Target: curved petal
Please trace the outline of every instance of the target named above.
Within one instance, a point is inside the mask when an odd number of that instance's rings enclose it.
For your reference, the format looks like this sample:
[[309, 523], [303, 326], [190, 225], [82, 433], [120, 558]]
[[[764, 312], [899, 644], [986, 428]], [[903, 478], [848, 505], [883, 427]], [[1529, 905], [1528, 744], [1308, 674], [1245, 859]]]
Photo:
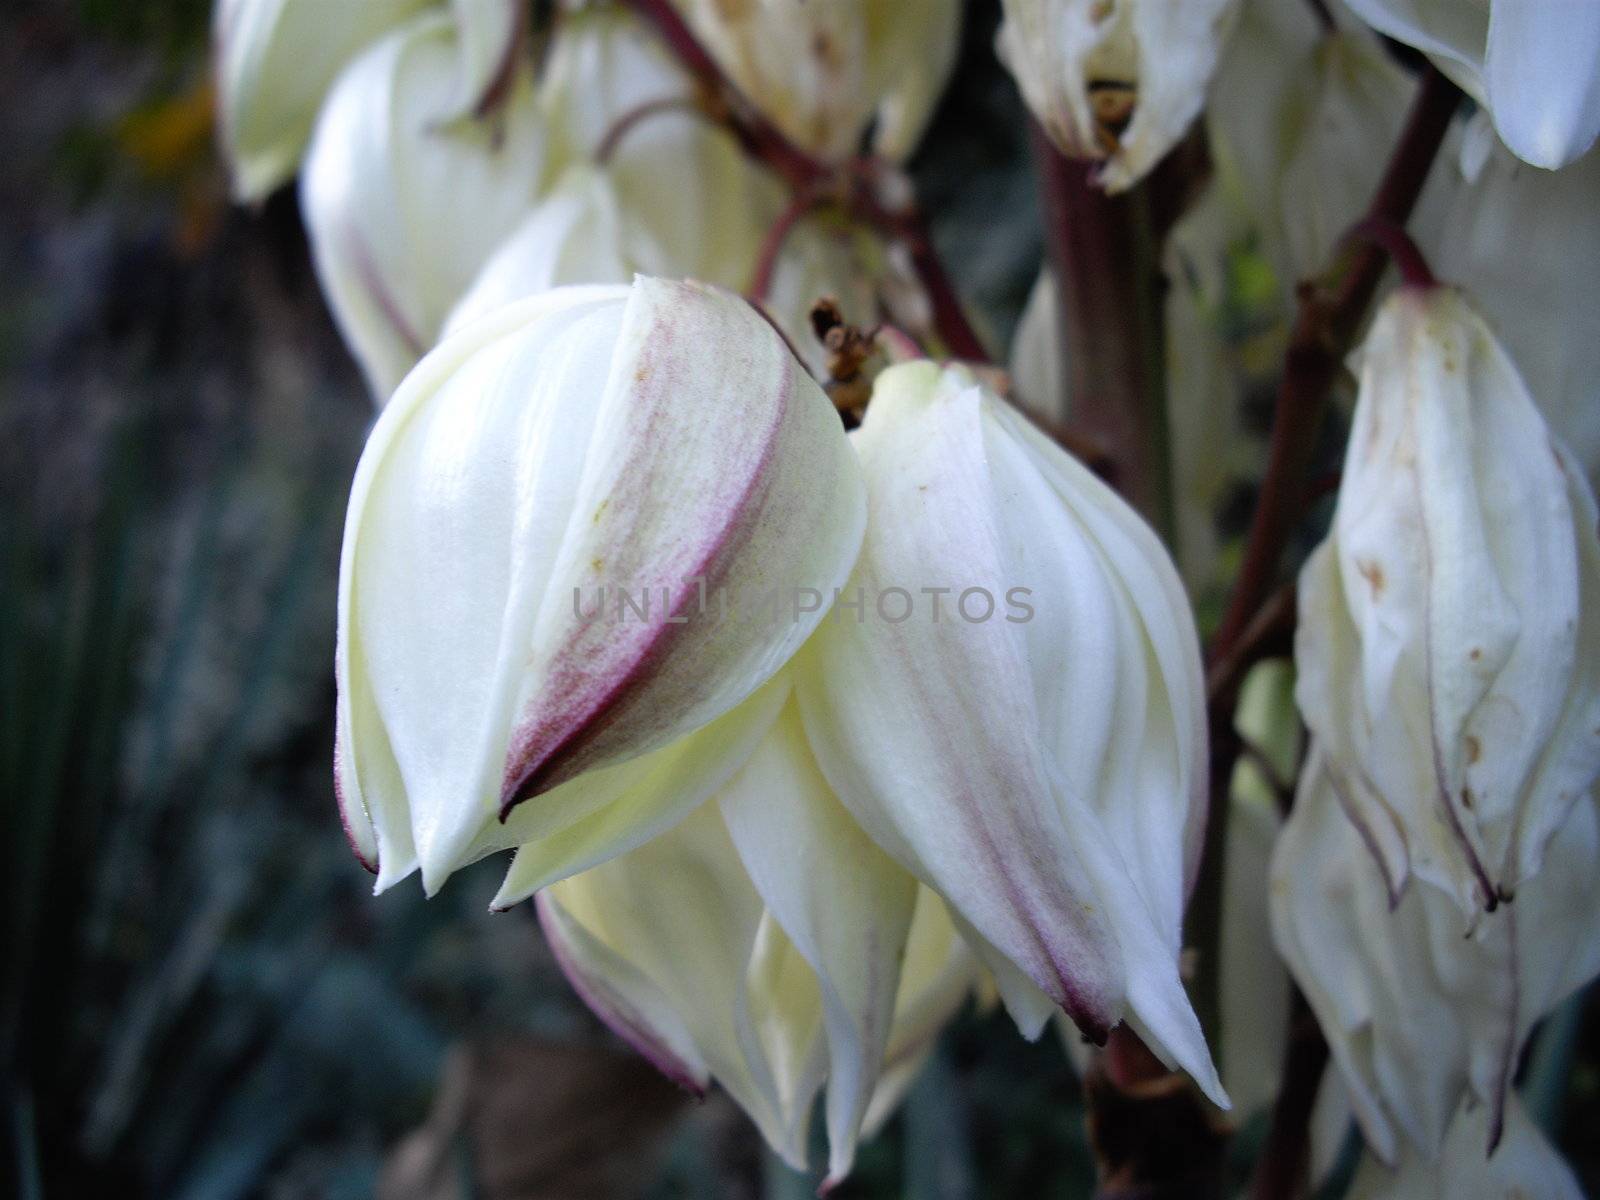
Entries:
[[[732, 708], [766, 681], [801, 645], [822, 617], [819, 601], [843, 581], [861, 544], [865, 519], [864, 486], [832, 406], [765, 321], [739, 298], [700, 285], [639, 278], [631, 292], [590, 448], [533, 635], [536, 687], [524, 687], [501, 792], [503, 810], [580, 773], [661, 746]], [[658, 606], [641, 621], [619, 606], [619, 620], [573, 624], [569, 599], [606, 582]], [[774, 620], [746, 617], [738, 601], [774, 592], [793, 605]], [[735, 616], [720, 619], [703, 598], [720, 590], [734, 598]]]
[[[527, 805], [515, 809], [506, 823], [489, 826], [487, 843], [475, 848], [472, 858], [514, 845], [518, 849], [492, 907], [506, 909], [551, 884], [637, 847], [673, 825], [730, 781], [741, 770], [778, 717], [790, 692], [789, 680], [781, 674], [725, 715], [663, 748], [618, 765], [597, 770], [565, 783], [551, 794], [553, 813]], [[563, 816], [573, 813], [588, 813], [560, 829], [542, 830], [535, 822], [548, 815]]]
[[1580, 0], [1499, 0], [1491, 6], [1484, 65], [1485, 88], [1497, 131], [1513, 153], [1533, 165], [1551, 169], [1563, 167], [1585, 154], [1600, 134], [1600, 7]]
[[630, 282], [636, 270], [627, 257], [616, 198], [605, 173], [584, 164], [570, 168], [485, 264], [444, 323], [445, 336], [501, 306], [565, 284], [624, 284]]
[[545, 164], [546, 140], [534, 99], [531, 64], [521, 63], [509, 82], [506, 100], [490, 120], [446, 121], [456, 100], [460, 68], [455, 26], [446, 13], [421, 16], [370, 46], [340, 75], [319, 115], [301, 179], [301, 204], [318, 278], [342, 334], [362, 369], [376, 402], [382, 404], [439, 334], [448, 313], [495, 247], [516, 227], [532, 203]]
[[718, 796], [722, 814], [753, 883], [795, 947], [815, 971], [822, 995], [829, 1047], [827, 1114], [830, 1150], [829, 1183], [835, 1183], [849, 1173], [860, 1128], [886, 1054], [917, 886], [915, 881], [877, 848], [839, 803], [815, 765], [796, 706], [791, 702], [747, 765]]
[[810, 740], [827, 781], [876, 842], [947, 900], [984, 938], [998, 947], [1092, 1036], [1102, 1038], [1121, 1015], [1124, 980], [1120, 949], [1079, 844], [1099, 834], [1092, 816], [1081, 835], [1069, 825], [1037, 735], [1041, 717], [1019, 624], [998, 619], [970, 623], [948, 610], [935, 622], [928, 607], [898, 622], [889, 620], [926, 588], [985, 588], [997, 600], [1013, 585], [1002, 559], [997, 487], [985, 462], [980, 389], [921, 361], [882, 373], [856, 443], [868, 484], [869, 525], [861, 556], [846, 592], [881, 611], [835, 609], [796, 663], [796, 689]]
[[229, 162], [234, 199], [243, 202], [258, 202], [296, 173], [318, 110], [341, 68], [367, 45], [421, 10], [429, 0], [365, 0], [361, 3], [330, 5], [314, 0], [219, 0], [215, 8], [212, 33], [220, 141]]

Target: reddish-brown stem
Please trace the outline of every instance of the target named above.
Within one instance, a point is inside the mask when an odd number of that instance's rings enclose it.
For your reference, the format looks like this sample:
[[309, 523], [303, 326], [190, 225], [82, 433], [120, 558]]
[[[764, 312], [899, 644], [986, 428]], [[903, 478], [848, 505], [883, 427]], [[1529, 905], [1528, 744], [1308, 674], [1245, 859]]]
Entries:
[[1424, 255], [1403, 227], [1390, 220], [1378, 217], [1368, 217], [1357, 223], [1346, 236], [1347, 240], [1369, 242], [1384, 250], [1393, 262], [1403, 281], [1408, 286], [1422, 288], [1437, 287], [1437, 281]]
[[745, 148], [796, 189], [810, 185], [827, 172], [826, 167], [794, 144], [744, 96], [700, 43], [670, 0], [625, 0], [632, 10], [654, 27], [677, 59], [702, 85], [729, 105], [732, 128]]
[[1330, 1052], [1315, 1018], [1298, 989], [1291, 986], [1291, 1018], [1278, 1094], [1275, 1099], [1270, 1127], [1250, 1186], [1249, 1200], [1282, 1200], [1304, 1194], [1308, 1180], [1311, 1116]]
[[826, 192], [816, 186], [812, 185], [797, 190], [788, 204], [769, 228], [762, 242], [747, 290], [747, 297], [758, 304], [764, 303], [769, 295], [773, 278], [783, 247], [793, 229], [802, 219], [826, 200]]
[[844, 196], [848, 210], [883, 234], [906, 244], [914, 269], [930, 300], [936, 331], [952, 355], [980, 362], [989, 361], [985, 348], [970, 323], [935, 248], [925, 220], [915, 203], [886, 206], [871, 187], [872, 171], [857, 164], [828, 165], [797, 146], [742, 94], [703, 46], [669, 0], [626, 0], [631, 9], [654, 27], [680, 62], [710, 94], [719, 97], [727, 109], [729, 126], [747, 153], [783, 179], [797, 196], [813, 191]]
[[[1213, 641], [1212, 658], [1226, 654], [1275, 585], [1282, 554], [1302, 509], [1301, 501], [1327, 396], [1375, 295], [1386, 265], [1386, 255], [1377, 245], [1365, 244], [1349, 252], [1332, 288], [1312, 284], [1302, 285], [1300, 310], [1294, 326], [1276, 404], [1267, 464], [1246, 545], [1243, 564], [1224, 616]], [[1460, 91], [1432, 66], [1423, 77], [1407, 123], [1366, 215], [1402, 227], [1415, 205], [1460, 100]]]
[[1059, 344], [1072, 427], [1107, 449], [1123, 494], [1159, 529], [1171, 530], [1170, 458], [1162, 392], [1164, 381], [1160, 327], [1154, 313], [1159, 282], [1148, 213], [1142, 210], [1143, 194], [1108, 195], [1092, 181], [1096, 164], [1064, 158], [1035, 123], [1032, 134], [1046, 244], [1059, 292]]
[[685, 113], [709, 120], [711, 116], [697, 100], [688, 96], [669, 96], [640, 104], [622, 114], [610, 126], [595, 149], [593, 159], [596, 164], [603, 167], [609, 163], [627, 134], [644, 121], [654, 116], [674, 112]]

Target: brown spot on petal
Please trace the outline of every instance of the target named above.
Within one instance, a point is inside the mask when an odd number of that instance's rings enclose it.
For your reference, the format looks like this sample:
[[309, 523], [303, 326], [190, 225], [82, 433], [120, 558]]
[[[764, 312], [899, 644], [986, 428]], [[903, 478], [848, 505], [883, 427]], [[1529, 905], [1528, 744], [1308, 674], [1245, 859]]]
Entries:
[[1469, 659], [1474, 662], [1481, 661], [1483, 652], [1481, 647], [1473, 647], [1469, 652]]
[[1479, 739], [1472, 735], [1466, 735], [1465, 744], [1466, 757], [1468, 765], [1475, 765], [1481, 759], [1481, 744]]
[[1461, 794], [1461, 802], [1463, 807], [1468, 811], [1472, 811], [1474, 801], [1473, 794], [1470, 788], [1463, 788]]
[[1358, 571], [1370, 586], [1374, 600], [1382, 595], [1386, 583], [1384, 571], [1379, 563], [1370, 560], [1362, 561], [1358, 560], [1356, 564]]

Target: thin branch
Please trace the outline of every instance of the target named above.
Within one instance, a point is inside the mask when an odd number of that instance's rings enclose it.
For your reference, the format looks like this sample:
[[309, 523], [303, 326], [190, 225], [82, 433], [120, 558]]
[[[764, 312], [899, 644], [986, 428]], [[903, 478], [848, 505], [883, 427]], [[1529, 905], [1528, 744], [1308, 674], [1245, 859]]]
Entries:
[[593, 154], [595, 164], [603, 167], [609, 164], [627, 134], [648, 118], [658, 115], [677, 112], [695, 116], [707, 120], [717, 119], [696, 99], [689, 96], [668, 96], [642, 103], [624, 112], [611, 124], [598, 144]]
[[1304, 1194], [1307, 1185], [1310, 1150], [1310, 1122], [1329, 1055], [1327, 1043], [1316, 1020], [1298, 989], [1291, 984], [1291, 1017], [1279, 1087], [1268, 1132], [1249, 1190], [1250, 1200], [1282, 1200]]
[[[980, 362], [989, 362], [987, 351], [968, 319], [934, 245], [927, 222], [914, 200], [886, 204], [875, 182], [887, 172], [872, 161], [830, 165], [800, 149], [738, 89], [703, 46], [669, 0], [625, 0], [629, 7], [656, 29], [680, 62], [711, 95], [719, 97], [727, 107], [729, 126], [747, 153], [780, 176], [797, 196], [813, 189], [844, 196], [848, 210], [885, 236], [901, 241], [909, 252], [914, 271], [930, 299], [936, 332], [953, 356]], [[905, 177], [894, 171], [895, 184], [902, 184]]]
[[747, 297], [758, 304], [765, 303], [769, 295], [773, 278], [782, 250], [795, 226], [807, 215], [825, 202], [828, 197], [825, 190], [814, 184], [796, 190], [789, 203], [769, 228], [758, 251], [756, 263], [747, 290]]

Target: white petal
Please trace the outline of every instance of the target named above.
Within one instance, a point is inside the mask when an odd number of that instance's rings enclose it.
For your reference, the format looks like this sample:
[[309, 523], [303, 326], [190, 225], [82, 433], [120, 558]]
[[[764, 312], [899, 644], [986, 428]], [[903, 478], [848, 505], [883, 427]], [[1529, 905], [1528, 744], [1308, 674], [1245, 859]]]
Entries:
[[827, 1100], [830, 1158], [829, 1179], [836, 1182], [849, 1172], [860, 1127], [887, 1050], [900, 972], [917, 890], [916, 882], [870, 841], [832, 793], [813, 760], [797, 708], [791, 702], [745, 768], [720, 794], [719, 803], [735, 844], [757, 890], [794, 945], [816, 973], [822, 992], [831, 1061]]
[[429, 0], [365, 0], [361, 3], [329, 5], [319, 0], [219, 0], [215, 8], [212, 37], [217, 75], [219, 134], [231, 168], [233, 193], [236, 201], [260, 201], [295, 173], [311, 132], [317, 110], [342, 66], [368, 44], [422, 9]]
[[525, 6], [518, 0], [450, 0], [457, 29], [460, 57], [460, 69], [453, 115], [460, 116], [482, 112], [507, 85], [515, 70]]
[[603, 172], [580, 164], [569, 169], [487, 261], [444, 324], [446, 335], [503, 305], [561, 285], [585, 283], [621, 284], [630, 282], [636, 269], [625, 253], [621, 218], [610, 182]]
[[[796, 692], [818, 762], [841, 799], [878, 843], [939, 893], [1093, 1035], [1103, 1036], [1122, 1014], [1121, 951], [1069, 828], [1038, 738], [1040, 717], [1019, 626], [999, 619], [970, 624], [951, 612], [948, 599], [941, 622], [932, 621], [930, 608], [898, 624], [867, 612], [860, 621], [838, 606], [796, 663]], [[1002, 563], [997, 491], [984, 463], [980, 391], [943, 380], [930, 362], [893, 368], [881, 375], [856, 443], [868, 482], [869, 523], [866, 542], [845, 599], [862, 587], [868, 606], [885, 596], [892, 616], [923, 587], [986, 588], [999, 604], [1012, 583]]]
[[1490, 1112], [1485, 1105], [1464, 1104], [1451, 1123], [1448, 1138], [1435, 1163], [1416, 1153], [1406, 1155], [1398, 1170], [1391, 1170], [1371, 1155], [1365, 1156], [1350, 1187], [1350, 1200], [1510, 1200], [1521, 1197], [1542, 1200], [1582, 1200], [1583, 1192], [1571, 1169], [1530, 1119], [1521, 1103], [1513, 1098], [1508, 1106], [1505, 1136], [1498, 1149], [1485, 1160], [1483, 1149]]
[[[577, 777], [550, 792], [548, 811], [529, 805], [518, 806], [503, 824], [494, 824], [470, 857], [515, 845], [518, 849], [492, 906], [498, 909], [508, 908], [549, 885], [638, 846], [672, 826], [726, 784], [742, 768], [775, 721], [791, 690], [787, 678], [780, 675], [711, 724], [641, 757]], [[574, 813], [590, 814], [554, 829], [542, 828], [538, 819]]]
[[1600, 133], [1600, 7], [1583, 0], [1499, 0], [1491, 6], [1484, 68], [1485, 86], [1496, 127], [1509, 149], [1534, 166], [1555, 169], [1575, 161], [1591, 147]]
[[450, 310], [494, 248], [517, 226], [531, 204], [545, 163], [545, 139], [533, 95], [530, 64], [521, 64], [492, 120], [448, 121], [456, 97], [460, 66], [454, 26], [446, 14], [421, 17], [372, 45], [342, 72], [318, 118], [301, 183], [301, 203], [319, 279], [342, 334], [362, 368], [376, 402], [385, 403], [404, 375], [436, 339]]

